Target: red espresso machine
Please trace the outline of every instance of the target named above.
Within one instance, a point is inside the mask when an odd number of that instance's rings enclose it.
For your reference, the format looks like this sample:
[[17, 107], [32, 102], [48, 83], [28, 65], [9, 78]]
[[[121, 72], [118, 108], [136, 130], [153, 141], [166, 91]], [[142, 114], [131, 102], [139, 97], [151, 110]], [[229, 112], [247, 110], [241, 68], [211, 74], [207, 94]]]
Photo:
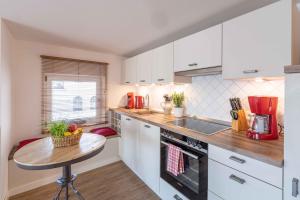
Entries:
[[271, 140], [278, 139], [279, 133], [278, 135], [277, 121], [276, 112], [277, 114], [278, 97], [255, 96], [249, 96], [248, 99], [250, 107], [251, 112], [254, 114], [252, 119], [251, 120], [250, 124], [250, 128], [247, 132], [247, 136], [250, 138], [258, 140]]
[[134, 93], [132, 92], [128, 92], [127, 95], [127, 103], [126, 108], [129, 109], [133, 109], [135, 105], [134, 98]]

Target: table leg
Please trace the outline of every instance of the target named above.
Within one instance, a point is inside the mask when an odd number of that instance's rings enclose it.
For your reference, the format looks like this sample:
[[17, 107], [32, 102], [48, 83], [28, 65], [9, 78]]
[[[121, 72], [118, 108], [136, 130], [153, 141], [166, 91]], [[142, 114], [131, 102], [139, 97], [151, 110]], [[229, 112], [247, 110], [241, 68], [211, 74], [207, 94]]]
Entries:
[[63, 167], [63, 172], [62, 177], [57, 180], [57, 183], [60, 187], [60, 189], [56, 196], [52, 199], [55, 200], [59, 200], [60, 198], [61, 193], [64, 188], [65, 188], [65, 200], [69, 200], [69, 186], [75, 194], [78, 199], [80, 200], [84, 200], [83, 196], [81, 194], [78, 190], [76, 190], [73, 184], [76, 179], [76, 175], [72, 175], [71, 170], [71, 165], [68, 165]]

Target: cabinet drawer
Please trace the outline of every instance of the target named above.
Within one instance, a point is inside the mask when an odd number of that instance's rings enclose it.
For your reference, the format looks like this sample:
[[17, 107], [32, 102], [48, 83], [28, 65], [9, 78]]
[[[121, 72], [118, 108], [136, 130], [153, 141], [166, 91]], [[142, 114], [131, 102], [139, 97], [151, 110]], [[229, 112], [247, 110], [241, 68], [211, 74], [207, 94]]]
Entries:
[[187, 198], [166, 182], [162, 179], [160, 179], [160, 198], [163, 200], [188, 200], [188, 198]]
[[235, 153], [231, 151], [220, 148], [213, 145], [209, 145], [209, 152], [208, 154], [210, 159], [214, 160], [237, 170], [245, 173], [258, 179], [262, 180], [275, 186], [279, 188], [282, 188], [282, 182], [283, 172], [282, 168], [270, 165], [260, 161]]
[[282, 200], [282, 190], [245, 174], [221, 164], [212, 160], [209, 160], [208, 189], [213, 192], [217, 195], [226, 200]]
[[208, 192], [208, 200], [222, 200], [222, 199], [213, 193], [209, 191]]

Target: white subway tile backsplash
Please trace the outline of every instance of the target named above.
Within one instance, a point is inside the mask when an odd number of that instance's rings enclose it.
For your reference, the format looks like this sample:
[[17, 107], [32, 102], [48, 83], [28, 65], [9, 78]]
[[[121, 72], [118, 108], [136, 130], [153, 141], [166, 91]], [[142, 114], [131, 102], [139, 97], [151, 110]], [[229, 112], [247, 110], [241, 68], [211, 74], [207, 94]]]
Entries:
[[170, 94], [174, 91], [184, 91], [186, 99], [185, 100], [186, 114], [191, 115], [202, 116], [222, 120], [229, 121], [231, 120], [229, 112], [231, 108], [229, 102], [229, 97], [240, 97], [243, 105], [246, 110], [249, 111], [249, 107], [247, 97], [251, 95], [278, 96], [279, 98], [278, 113], [279, 121], [283, 122], [284, 104], [284, 80], [263, 81], [259, 82], [252, 80], [223, 80], [221, 75], [214, 76], [205, 76], [193, 77], [192, 84], [180, 85], [151, 86], [145, 87], [138, 87], [136, 92], [143, 95], [147, 92], [150, 96], [150, 106], [155, 109], [161, 109], [160, 104], [163, 100], [163, 94]]

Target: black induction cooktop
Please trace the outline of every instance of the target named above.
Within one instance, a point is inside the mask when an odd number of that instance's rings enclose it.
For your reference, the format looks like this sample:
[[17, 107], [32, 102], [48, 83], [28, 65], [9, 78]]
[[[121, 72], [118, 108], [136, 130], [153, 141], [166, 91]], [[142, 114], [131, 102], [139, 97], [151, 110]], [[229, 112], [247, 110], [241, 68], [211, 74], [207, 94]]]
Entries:
[[169, 122], [169, 123], [174, 125], [192, 130], [203, 134], [210, 135], [214, 134], [218, 132], [223, 131], [230, 128], [230, 126], [219, 123], [201, 119], [193, 118], [184, 118], [182, 119], [178, 119], [174, 121]]

